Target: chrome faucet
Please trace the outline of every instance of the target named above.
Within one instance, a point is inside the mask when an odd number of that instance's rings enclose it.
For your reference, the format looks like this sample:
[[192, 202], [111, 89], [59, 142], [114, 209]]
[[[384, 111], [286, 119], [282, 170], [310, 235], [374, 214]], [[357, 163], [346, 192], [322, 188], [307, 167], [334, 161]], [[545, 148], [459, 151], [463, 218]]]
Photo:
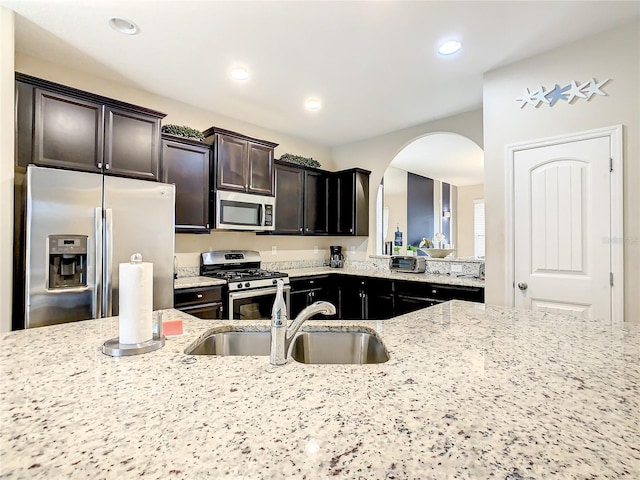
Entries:
[[270, 363], [273, 365], [281, 365], [286, 364], [290, 346], [293, 339], [304, 322], [308, 319], [317, 314], [331, 315], [335, 314], [336, 310], [334, 305], [325, 301], [318, 301], [303, 309], [290, 326], [287, 325], [288, 321], [286, 309], [286, 305], [284, 301], [283, 290], [284, 283], [281, 279], [277, 279], [277, 292], [272, 311], [270, 355]]

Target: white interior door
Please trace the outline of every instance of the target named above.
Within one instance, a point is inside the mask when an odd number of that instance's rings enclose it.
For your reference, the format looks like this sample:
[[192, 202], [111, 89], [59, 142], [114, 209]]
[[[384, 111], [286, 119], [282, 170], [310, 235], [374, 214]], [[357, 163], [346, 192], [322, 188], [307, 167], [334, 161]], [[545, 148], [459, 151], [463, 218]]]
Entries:
[[516, 307], [549, 311], [555, 313], [568, 313], [580, 317], [611, 319], [612, 298], [611, 275], [612, 269], [611, 240], [611, 181], [610, 164], [611, 154], [610, 137], [603, 136], [515, 151], [513, 158], [514, 187], [514, 303]]

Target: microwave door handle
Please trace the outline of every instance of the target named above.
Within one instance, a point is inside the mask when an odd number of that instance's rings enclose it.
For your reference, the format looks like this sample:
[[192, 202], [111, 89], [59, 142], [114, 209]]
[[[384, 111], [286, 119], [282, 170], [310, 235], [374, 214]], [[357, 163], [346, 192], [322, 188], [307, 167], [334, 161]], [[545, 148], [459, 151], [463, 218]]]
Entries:
[[266, 211], [266, 207], [264, 203], [262, 203], [261, 205], [260, 203], [261, 209], [261, 218], [260, 223], [263, 228], [265, 225]]

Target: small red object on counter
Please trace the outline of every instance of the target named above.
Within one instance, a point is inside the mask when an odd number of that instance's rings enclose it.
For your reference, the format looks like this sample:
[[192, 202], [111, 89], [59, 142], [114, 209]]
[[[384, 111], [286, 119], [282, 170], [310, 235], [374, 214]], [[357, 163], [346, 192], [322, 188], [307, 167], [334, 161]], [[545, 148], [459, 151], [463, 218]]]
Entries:
[[181, 335], [183, 334], [183, 320], [169, 320], [162, 322], [163, 335], [166, 337], [170, 336]]

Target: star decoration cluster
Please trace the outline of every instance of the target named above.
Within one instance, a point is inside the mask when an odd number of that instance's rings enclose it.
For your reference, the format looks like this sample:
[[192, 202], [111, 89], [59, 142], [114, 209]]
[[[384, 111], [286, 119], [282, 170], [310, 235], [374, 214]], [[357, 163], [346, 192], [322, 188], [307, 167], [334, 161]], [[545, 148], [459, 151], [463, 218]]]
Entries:
[[544, 86], [540, 86], [536, 91], [529, 91], [529, 88], [525, 88], [523, 95], [515, 99], [523, 109], [527, 104], [536, 108], [544, 104], [553, 107], [558, 101], [562, 101], [572, 104], [578, 99], [585, 99], [588, 101], [595, 95], [606, 96], [607, 94], [601, 89], [610, 79], [598, 82], [593, 77], [590, 81], [581, 85], [574, 81], [562, 87], [557, 84], [550, 90], [546, 90]]

